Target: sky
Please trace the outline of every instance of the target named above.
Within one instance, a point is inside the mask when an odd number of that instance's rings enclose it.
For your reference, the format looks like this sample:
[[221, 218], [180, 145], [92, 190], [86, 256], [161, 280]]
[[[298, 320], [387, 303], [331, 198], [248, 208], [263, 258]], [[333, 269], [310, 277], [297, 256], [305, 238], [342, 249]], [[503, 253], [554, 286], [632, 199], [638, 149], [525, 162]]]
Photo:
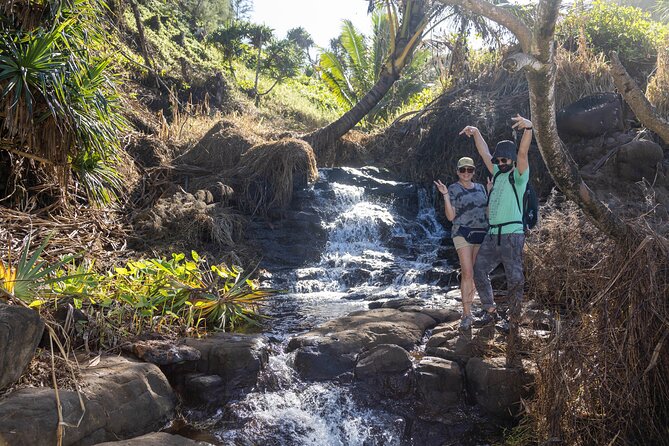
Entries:
[[284, 38], [289, 29], [301, 26], [309, 32], [316, 45], [322, 47], [328, 47], [330, 39], [340, 35], [343, 19], [350, 19], [356, 28], [368, 35], [371, 28], [371, 19], [367, 14], [368, 0], [253, 0], [254, 9], [251, 15], [251, 22], [264, 24], [274, 29], [277, 38]]

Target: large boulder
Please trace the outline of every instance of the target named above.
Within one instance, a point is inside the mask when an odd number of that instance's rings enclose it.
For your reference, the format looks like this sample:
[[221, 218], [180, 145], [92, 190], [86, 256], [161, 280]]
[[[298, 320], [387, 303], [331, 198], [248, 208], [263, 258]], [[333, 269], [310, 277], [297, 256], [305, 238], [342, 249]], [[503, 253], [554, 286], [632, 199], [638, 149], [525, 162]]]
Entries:
[[36, 311], [18, 306], [12, 306], [0, 303], [0, 390], [18, 380], [33, 357], [37, 346], [43, 334], [44, 324]]
[[196, 441], [177, 435], [173, 435], [162, 432], [158, 432], [145, 435], [128, 440], [115, 441], [111, 442], [100, 443], [95, 446], [206, 446], [211, 444], [209, 443]]
[[599, 93], [582, 98], [559, 111], [556, 117], [558, 130], [561, 137], [570, 136], [588, 138], [594, 138], [602, 135], [624, 130], [625, 123], [624, 118], [624, 107], [620, 95], [613, 93]]
[[469, 392], [475, 399], [478, 404], [490, 414], [503, 418], [515, 417], [519, 411], [521, 398], [525, 398], [531, 393], [532, 377], [524, 368], [506, 368], [504, 357], [487, 359], [472, 358], [467, 362], [466, 371], [466, 379]]
[[653, 141], [643, 140], [636, 140], [620, 146], [616, 155], [616, 170], [621, 179], [633, 182], [637, 182], [645, 178], [652, 183], [657, 173], [657, 164], [663, 161], [664, 153], [662, 147]]
[[145, 341], [138, 341], [130, 345], [127, 350], [132, 353], [140, 359], [160, 366], [165, 365], [177, 364], [189, 361], [196, 361], [200, 359], [201, 355], [200, 351], [192, 347], [182, 344], [177, 344], [172, 341], [158, 340], [147, 340]]
[[380, 344], [393, 344], [410, 351], [421, 339], [427, 328], [433, 327], [436, 323], [432, 317], [419, 312], [383, 308], [365, 311], [354, 312], [344, 317], [327, 322], [311, 331], [293, 338], [289, 342], [287, 351], [296, 351], [294, 361], [295, 367], [305, 379], [333, 379], [340, 375], [353, 371], [358, 354]]
[[185, 340], [185, 346], [198, 352], [199, 360], [184, 362], [163, 367], [171, 382], [184, 396], [189, 403], [198, 404], [220, 404], [242, 391], [255, 385], [259, 374], [263, 370], [269, 359], [268, 346], [266, 338], [259, 335], [248, 335], [225, 333], [217, 333], [202, 339], [195, 339], [189, 338]]
[[[64, 428], [63, 445], [90, 445], [106, 441], [130, 438], [159, 430], [172, 418], [175, 406], [175, 396], [167, 380], [158, 367], [152, 364], [138, 362], [120, 357], [103, 358], [97, 366], [84, 368], [80, 380], [85, 411], [83, 418], [77, 391], [60, 390], [58, 394], [61, 403], [63, 419], [67, 424]], [[28, 388], [11, 393], [0, 401], [0, 444], [42, 446], [56, 444], [58, 417], [56, 405], [56, 393], [53, 389], [37, 388]]]
[[460, 402], [463, 392], [463, 375], [460, 367], [457, 362], [435, 357], [424, 357], [416, 367], [417, 393], [421, 402], [432, 411], [439, 411], [454, 406]]
[[355, 377], [367, 387], [387, 397], [401, 398], [411, 393], [413, 389], [413, 371], [411, 358], [406, 350], [396, 345], [390, 344], [382, 344], [360, 354], [355, 369]]

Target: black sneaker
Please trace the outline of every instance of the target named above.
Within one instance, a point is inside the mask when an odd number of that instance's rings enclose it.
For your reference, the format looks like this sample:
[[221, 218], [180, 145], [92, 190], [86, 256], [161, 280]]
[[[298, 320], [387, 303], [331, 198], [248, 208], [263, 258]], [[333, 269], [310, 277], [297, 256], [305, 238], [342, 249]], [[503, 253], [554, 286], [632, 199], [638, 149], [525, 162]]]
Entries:
[[495, 328], [502, 333], [508, 335], [510, 331], [509, 322], [505, 319], [501, 319], [495, 324]]
[[481, 326], [492, 325], [496, 322], [497, 318], [497, 316], [496, 312], [485, 312], [483, 316], [478, 321], [477, 325]]

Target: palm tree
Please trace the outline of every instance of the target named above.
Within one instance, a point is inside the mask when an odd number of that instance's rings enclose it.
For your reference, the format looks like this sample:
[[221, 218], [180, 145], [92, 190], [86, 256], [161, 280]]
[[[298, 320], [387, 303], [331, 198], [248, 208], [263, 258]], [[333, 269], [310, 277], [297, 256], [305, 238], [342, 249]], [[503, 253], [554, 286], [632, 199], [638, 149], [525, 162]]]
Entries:
[[[349, 20], [344, 20], [340, 37], [333, 42], [334, 48], [321, 53], [318, 68], [321, 78], [343, 107], [351, 108], [369, 91], [378, 79], [390, 49], [390, 24], [387, 13], [377, 9], [372, 15], [372, 39], [366, 39]], [[392, 109], [399, 107], [410, 97], [424, 88], [425, 84], [423, 80], [427, 58], [424, 51], [418, 50], [405, 70], [405, 74], [366, 116], [365, 121], [372, 123], [388, 116]]]
[[329, 125], [304, 136], [305, 140], [311, 144], [318, 156], [323, 155], [330, 151], [335, 141], [351, 129], [367, 115], [380, 101], [400, 77], [401, 73], [409, 63], [415, 51], [421, 42], [429, 23], [433, 21], [443, 10], [443, 5], [432, 0], [370, 0], [370, 4], [381, 5], [386, 9], [389, 18], [390, 44], [388, 55], [379, 71], [379, 75], [375, 83], [351, 109], [338, 119]]
[[[100, 0], [81, 0], [73, 2], [51, 0], [43, 2], [39, 11], [30, 10], [32, 4], [10, 3], [0, 7], [0, 12], [7, 18], [0, 25], [0, 148], [25, 158], [29, 158], [60, 171], [61, 182], [66, 180], [71, 167], [93, 201], [104, 201], [114, 193], [89, 190], [87, 186], [119, 186], [118, 182], [108, 169], [95, 180], [89, 176], [101, 172], [100, 162], [108, 164], [114, 161], [119, 149], [118, 133], [123, 127], [125, 122], [118, 112], [117, 98], [108, 70], [109, 61], [92, 56], [88, 49], [102, 44], [99, 18]], [[95, 163], [83, 160], [96, 159]]]

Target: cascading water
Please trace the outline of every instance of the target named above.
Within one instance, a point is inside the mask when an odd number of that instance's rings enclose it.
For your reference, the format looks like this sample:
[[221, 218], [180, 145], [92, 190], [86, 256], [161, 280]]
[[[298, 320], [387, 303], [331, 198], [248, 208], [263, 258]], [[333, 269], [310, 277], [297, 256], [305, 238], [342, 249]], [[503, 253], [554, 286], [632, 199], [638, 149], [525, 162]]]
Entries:
[[224, 426], [218, 433], [224, 444], [307, 445], [393, 445], [401, 443], [406, 425], [402, 418], [377, 404], [373, 407], [358, 396], [351, 385], [336, 382], [314, 383], [301, 381], [291, 367], [292, 354], [282, 353], [288, 337], [355, 310], [366, 309], [370, 301], [391, 298], [420, 296], [441, 306], [454, 305], [453, 301], [447, 301], [442, 288], [434, 285], [439, 278], [449, 277], [451, 270], [438, 256], [445, 233], [435, 216], [429, 193], [412, 185], [373, 178], [367, 173], [353, 169], [321, 170], [320, 179], [306, 199], [317, 212], [328, 237], [319, 261], [297, 268], [284, 268], [277, 262], [266, 266], [271, 273], [270, 286], [289, 284], [289, 292], [275, 298], [269, 303], [270, 329], [266, 334], [277, 343], [276, 354], [272, 355], [257, 388], [243, 398], [227, 404]]

